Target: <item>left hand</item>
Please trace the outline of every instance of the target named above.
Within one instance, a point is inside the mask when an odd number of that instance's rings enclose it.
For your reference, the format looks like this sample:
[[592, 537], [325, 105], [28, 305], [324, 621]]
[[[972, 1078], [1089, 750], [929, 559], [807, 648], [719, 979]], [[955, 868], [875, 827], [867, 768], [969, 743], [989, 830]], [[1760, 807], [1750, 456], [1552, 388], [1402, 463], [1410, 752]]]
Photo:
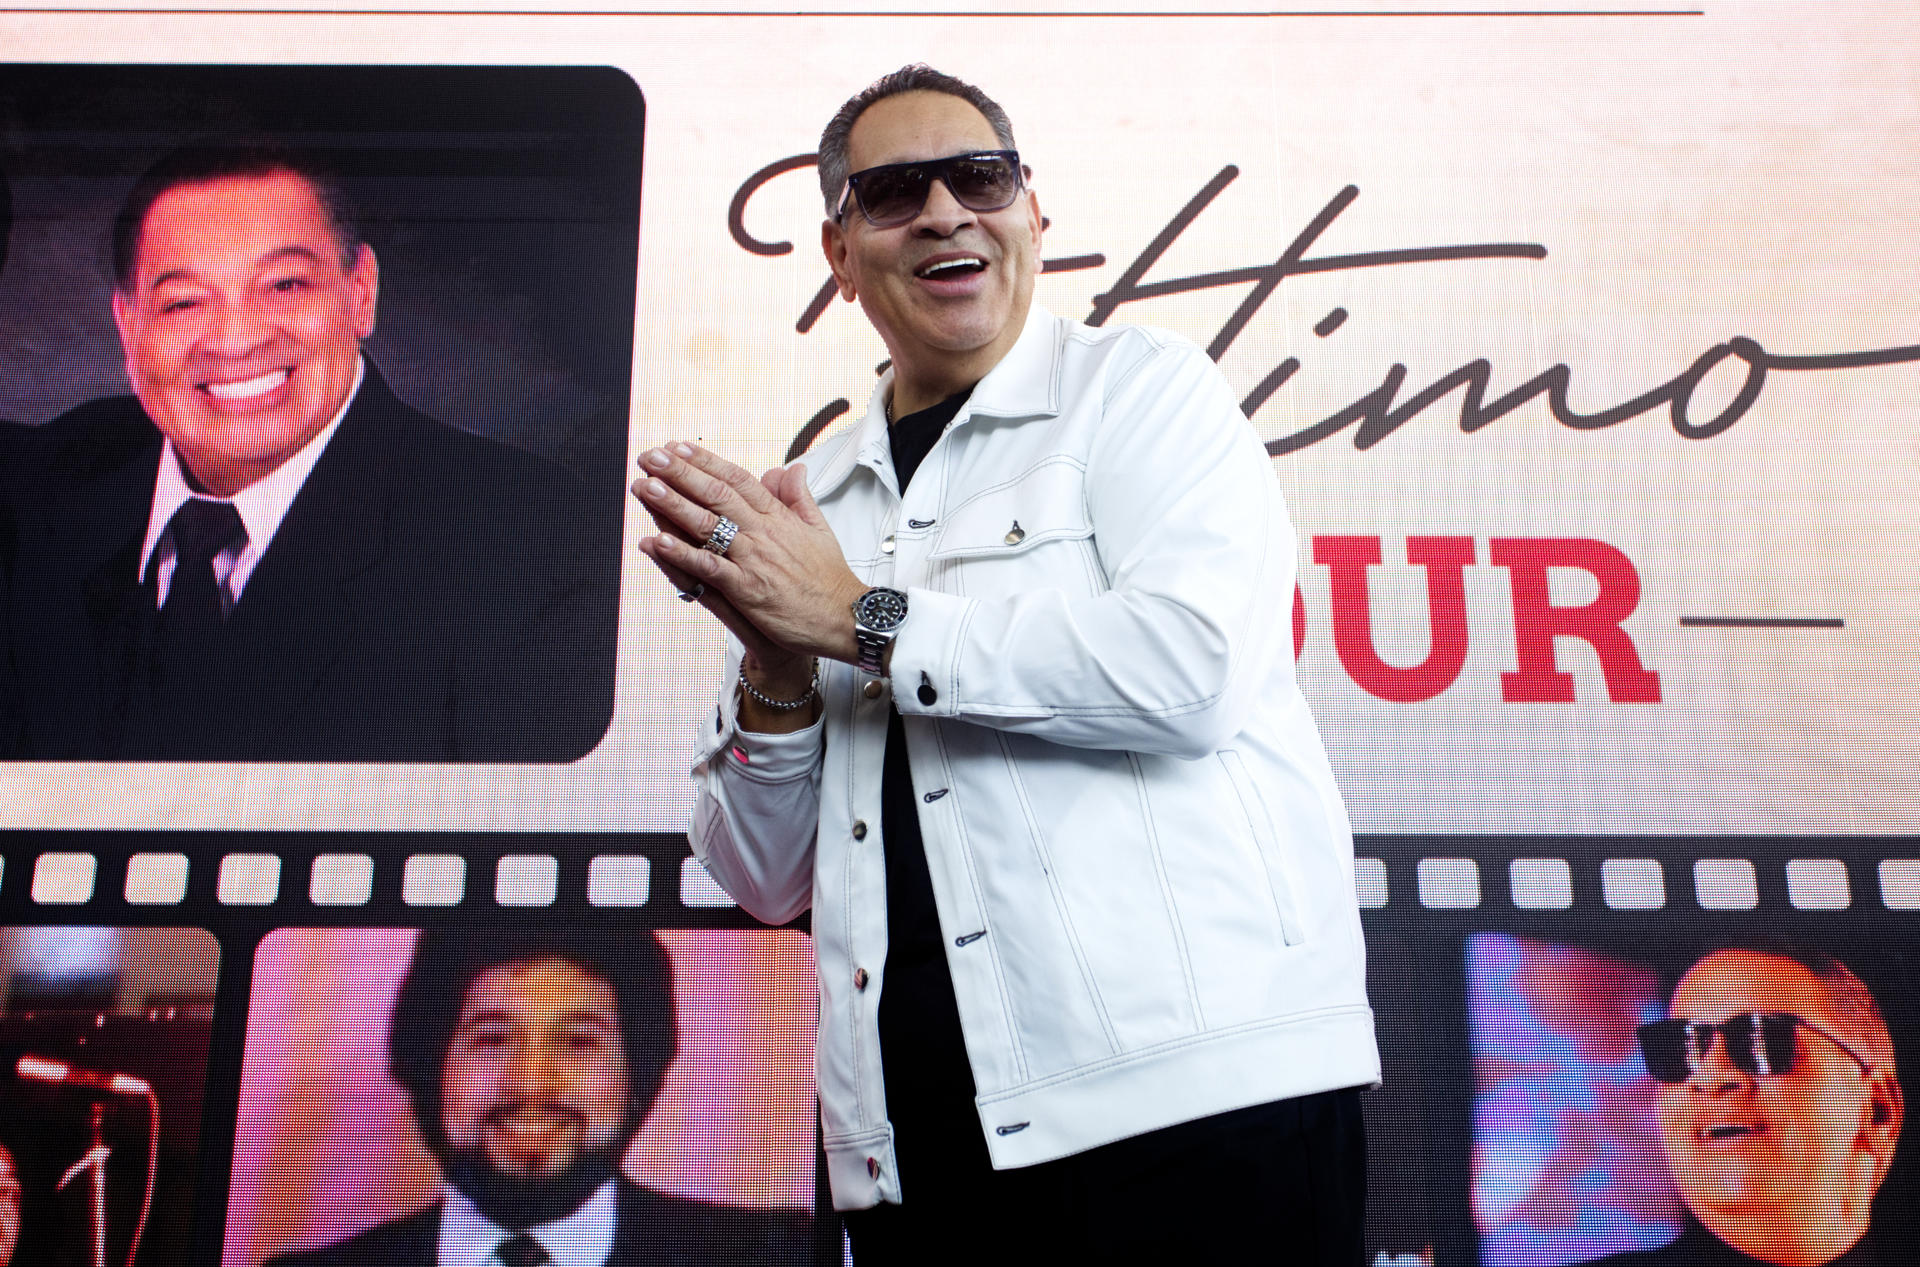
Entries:
[[[806, 488], [804, 467], [774, 468], [760, 478], [696, 445], [676, 443], [646, 451], [640, 462], [643, 473], [631, 489], [652, 514], [662, 533], [641, 540], [640, 549], [677, 583], [683, 578], [706, 585], [767, 641], [795, 655], [824, 657], [850, 662], [857, 658], [850, 605], [868, 587], [850, 570], [835, 536]], [[722, 515], [737, 524], [738, 531], [725, 556], [701, 548]]]

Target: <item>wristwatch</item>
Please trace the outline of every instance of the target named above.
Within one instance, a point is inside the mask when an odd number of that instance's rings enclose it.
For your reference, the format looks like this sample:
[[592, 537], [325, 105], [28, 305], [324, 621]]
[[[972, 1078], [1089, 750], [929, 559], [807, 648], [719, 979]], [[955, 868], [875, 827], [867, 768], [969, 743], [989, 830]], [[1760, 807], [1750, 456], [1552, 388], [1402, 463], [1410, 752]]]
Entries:
[[882, 587], [875, 587], [867, 590], [851, 604], [858, 653], [856, 663], [859, 670], [874, 676], [883, 676], [885, 672], [884, 658], [908, 612], [908, 595], [898, 590]]

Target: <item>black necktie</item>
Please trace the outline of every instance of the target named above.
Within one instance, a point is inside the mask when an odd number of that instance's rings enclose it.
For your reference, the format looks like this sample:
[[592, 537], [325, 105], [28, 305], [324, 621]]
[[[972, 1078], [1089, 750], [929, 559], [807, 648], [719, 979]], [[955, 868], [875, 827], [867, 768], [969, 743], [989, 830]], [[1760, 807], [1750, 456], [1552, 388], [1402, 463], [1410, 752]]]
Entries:
[[175, 564], [161, 617], [170, 641], [178, 645], [195, 634], [216, 631], [224, 624], [227, 606], [223, 589], [214, 572], [213, 561], [221, 552], [246, 539], [245, 529], [235, 508], [229, 503], [193, 498], [182, 504], [168, 524], [175, 548]]
[[501, 1243], [496, 1249], [496, 1256], [508, 1267], [540, 1267], [551, 1262], [551, 1257], [536, 1239], [525, 1233], [519, 1233]]

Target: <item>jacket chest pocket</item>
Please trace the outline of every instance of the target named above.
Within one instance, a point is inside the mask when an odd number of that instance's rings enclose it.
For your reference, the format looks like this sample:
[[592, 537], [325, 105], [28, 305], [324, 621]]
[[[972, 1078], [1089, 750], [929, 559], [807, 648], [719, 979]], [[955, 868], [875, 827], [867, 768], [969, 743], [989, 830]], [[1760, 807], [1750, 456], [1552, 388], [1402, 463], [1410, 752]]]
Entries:
[[928, 555], [929, 579], [939, 589], [972, 597], [1004, 597], [1043, 588], [1086, 597], [1108, 589], [1093, 543], [1093, 529], [1086, 509], [1083, 468], [1073, 459], [1057, 458], [1042, 462], [1012, 480], [972, 494], [946, 512]]

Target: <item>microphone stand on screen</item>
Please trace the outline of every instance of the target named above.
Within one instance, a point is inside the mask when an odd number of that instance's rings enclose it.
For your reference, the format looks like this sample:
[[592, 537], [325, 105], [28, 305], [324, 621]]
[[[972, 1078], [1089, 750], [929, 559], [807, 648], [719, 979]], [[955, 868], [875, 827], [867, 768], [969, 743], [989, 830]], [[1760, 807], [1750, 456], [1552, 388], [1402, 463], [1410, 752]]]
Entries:
[[144, 1100], [148, 1111], [149, 1127], [148, 1174], [141, 1209], [127, 1252], [126, 1267], [132, 1267], [151, 1207], [157, 1169], [159, 1107], [153, 1088], [146, 1080], [131, 1075], [79, 1068], [53, 1058], [23, 1054], [15, 1065], [16, 1074], [25, 1080], [67, 1087], [95, 1097], [89, 1108], [90, 1145], [55, 1185], [56, 1191], [64, 1189], [84, 1172], [89, 1176], [93, 1267], [106, 1267], [107, 1227], [106, 1193], [107, 1167], [112, 1152], [103, 1139], [107, 1097], [122, 1096]]

